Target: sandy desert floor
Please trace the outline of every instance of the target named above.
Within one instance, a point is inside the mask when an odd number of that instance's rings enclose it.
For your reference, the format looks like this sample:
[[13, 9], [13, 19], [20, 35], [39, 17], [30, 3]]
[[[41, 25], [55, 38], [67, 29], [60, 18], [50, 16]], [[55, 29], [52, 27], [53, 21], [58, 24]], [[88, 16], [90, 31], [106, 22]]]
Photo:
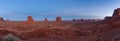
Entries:
[[2, 40], [2, 38], [6, 35], [10, 33], [19, 38], [23, 41], [118, 41], [120, 37], [119, 38], [120, 34], [120, 27], [119, 29], [120, 23], [116, 23], [120, 21], [114, 22], [108, 22], [106, 23], [102, 21], [85, 22], [68, 21], [58, 22], [45, 22], [37, 21], [33, 23], [29, 24], [24, 21], [10, 21], [8, 22], [1, 22], [0, 25], [0, 40]]

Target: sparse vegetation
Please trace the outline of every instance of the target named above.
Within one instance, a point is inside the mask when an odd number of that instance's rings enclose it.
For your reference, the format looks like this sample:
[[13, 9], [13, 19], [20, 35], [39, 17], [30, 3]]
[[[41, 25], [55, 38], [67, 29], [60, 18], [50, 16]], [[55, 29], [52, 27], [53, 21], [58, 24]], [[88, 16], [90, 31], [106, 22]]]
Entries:
[[3, 41], [22, 41], [20, 39], [16, 37], [11, 34], [7, 34], [9, 35], [4, 36], [2, 40]]

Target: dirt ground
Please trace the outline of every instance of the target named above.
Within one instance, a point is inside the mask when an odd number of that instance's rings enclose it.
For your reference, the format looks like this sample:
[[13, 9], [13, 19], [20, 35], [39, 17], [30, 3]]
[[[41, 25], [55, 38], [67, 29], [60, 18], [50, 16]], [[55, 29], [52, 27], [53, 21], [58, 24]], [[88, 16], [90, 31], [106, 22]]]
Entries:
[[12, 34], [23, 41], [119, 41], [120, 37], [120, 32], [119, 34], [120, 30], [120, 24], [115, 22], [111, 23], [105, 23], [102, 21], [95, 21], [89, 22], [85, 21], [87, 22], [72, 21], [55, 22], [51, 21], [48, 22], [36, 21], [33, 23], [31, 23], [29, 24], [24, 21], [11, 21], [7, 22], [0, 22], [0, 39], [1, 41], [4, 36], [9, 34], [10, 33]]

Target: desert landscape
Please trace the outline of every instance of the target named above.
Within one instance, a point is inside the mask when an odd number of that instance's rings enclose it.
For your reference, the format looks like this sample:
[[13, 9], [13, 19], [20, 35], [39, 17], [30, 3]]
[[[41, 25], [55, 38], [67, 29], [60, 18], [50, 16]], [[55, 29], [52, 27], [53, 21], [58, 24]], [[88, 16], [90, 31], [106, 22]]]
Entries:
[[33, 16], [28, 16], [26, 21], [18, 21], [4, 20], [1, 16], [0, 21], [0, 41], [1, 41], [4, 39], [2, 38], [9, 34], [11, 34], [16, 37], [20, 39], [22, 41], [120, 41], [120, 8], [116, 8], [118, 9], [115, 9], [112, 16], [108, 16], [104, 18], [106, 19], [99, 19], [101, 20], [96, 19], [92, 19], [86, 20], [88, 19], [84, 19], [76, 20], [78, 19], [68, 20], [66, 21], [61, 19], [63, 18], [59, 16], [56, 17], [56, 20], [52, 21], [49, 21], [46, 17], [42, 22], [41, 20], [39, 21], [33, 20], [35, 19], [31, 17]]

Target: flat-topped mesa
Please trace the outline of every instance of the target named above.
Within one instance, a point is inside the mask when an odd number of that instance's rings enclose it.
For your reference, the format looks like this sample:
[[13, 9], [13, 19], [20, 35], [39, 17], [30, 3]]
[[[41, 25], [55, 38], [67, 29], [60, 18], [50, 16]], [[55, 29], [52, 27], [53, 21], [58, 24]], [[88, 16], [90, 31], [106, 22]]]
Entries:
[[0, 22], [3, 22], [4, 20], [1, 16], [0, 18]]
[[112, 16], [113, 18], [116, 17], [120, 17], [120, 8], [116, 8], [118, 9], [115, 9]]
[[33, 16], [28, 16], [27, 19], [27, 23], [34, 23], [34, 21], [32, 17]]
[[110, 16], [106, 16], [104, 20], [105, 21], [109, 21], [113, 18]]
[[57, 16], [56, 18], [56, 22], [62, 22], [62, 20], [60, 16]]
[[45, 17], [44, 22], [48, 22], [48, 19], [46, 18]]

